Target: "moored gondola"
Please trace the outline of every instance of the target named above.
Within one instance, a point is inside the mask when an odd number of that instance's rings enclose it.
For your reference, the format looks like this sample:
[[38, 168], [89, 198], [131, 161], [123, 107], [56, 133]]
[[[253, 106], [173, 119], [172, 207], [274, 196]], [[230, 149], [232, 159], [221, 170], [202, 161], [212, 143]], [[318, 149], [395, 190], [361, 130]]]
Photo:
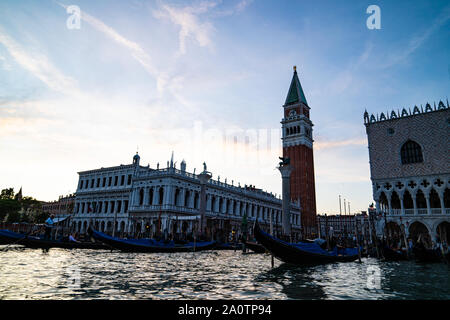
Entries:
[[240, 243], [216, 243], [216, 245], [214, 248], [214, 250], [241, 250], [242, 248], [242, 244]]
[[173, 241], [159, 241], [152, 239], [123, 239], [110, 236], [92, 229], [89, 229], [90, 234], [96, 239], [116, 249], [127, 252], [162, 253], [169, 252], [188, 252], [208, 250], [214, 249], [216, 242], [212, 241], [203, 241], [189, 242], [185, 244], [178, 244]]
[[255, 239], [264, 246], [274, 256], [283, 262], [300, 265], [317, 264], [340, 262], [348, 262], [358, 260], [358, 250], [355, 248], [347, 248], [339, 251], [336, 247], [332, 252], [322, 249], [317, 243], [289, 243], [274, 237], [265, 232], [259, 227], [258, 223], [255, 223], [254, 230]]
[[395, 250], [386, 246], [382, 248], [382, 252], [383, 260], [386, 261], [399, 261], [410, 260], [408, 259], [408, 255], [406, 252], [398, 250]]
[[246, 241], [245, 244], [246, 248], [247, 248], [254, 252], [255, 253], [265, 253], [266, 251], [265, 247], [258, 243], [250, 241]]
[[438, 250], [428, 249], [423, 246], [424, 245], [418, 244], [417, 245], [413, 247], [413, 253], [415, 258], [417, 262], [430, 263], [442, 262], [443, 258], [441, 252]]
[[101, 243], [87, 242], [76, 242], [70, 241], [52, 240], [44, 239], [41, 237], [18, 233], [7, 230], [0, 230], [0, 243], [10, 245], [14, 244], [21, 245], [31, 248], [37, 248], [48, 249], [52, 248], [75, 249], [108, 249], [109, 247]]

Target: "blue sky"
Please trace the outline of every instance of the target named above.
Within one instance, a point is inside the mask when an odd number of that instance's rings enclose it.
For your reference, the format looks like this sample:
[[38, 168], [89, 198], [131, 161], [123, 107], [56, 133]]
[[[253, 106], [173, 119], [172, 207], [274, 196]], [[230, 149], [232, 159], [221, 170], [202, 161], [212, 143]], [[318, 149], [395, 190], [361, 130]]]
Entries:
[[[77, 189], [77, 171], [129, 163], [138, 147], [143, 164], [165, 166], [173, 149], [177, 163], [185, 158], [189, 171], [200, 170], [204, 160], [216, 178], [256, 186], [278, 194], [282, 191], [280, 175], [275, 169], [281, 150], [279, 132], [282, 108], [292, 76], [292, 66], [296, 65], [314, 122], [316, 193], [318, 213], [338, 213], [338, 194], [350, 201], [352, 211], [365, 210], [372, 199], [366, 134], [362, 115], [365, 109], [374, 113], [446, 99], [450, 90], [450, 6], [447, 1], [278, 1], [239, 0], [195, 1], [61, 1], [1, 1], [0, 9], [0, 187], [24, 187], [24, 194], [43, 200], [52, 200]], [[377, 4], [381, 10], [381, 30], [369, 30], [366, 25], [368, 5]], [[68, 29], [66, 6], [76, 5], [82, 10], [80, 29]]]

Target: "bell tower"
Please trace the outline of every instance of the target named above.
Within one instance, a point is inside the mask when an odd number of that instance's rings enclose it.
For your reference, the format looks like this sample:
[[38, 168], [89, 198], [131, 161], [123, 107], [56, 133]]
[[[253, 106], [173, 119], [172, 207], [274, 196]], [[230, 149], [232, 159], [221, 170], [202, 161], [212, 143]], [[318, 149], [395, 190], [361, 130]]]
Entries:
[[282, 126], [283, 157], [290, 158], [290, 162], [292, 169], [290, 184], [290, 192], [291, 200], [296, 201], [300, 200], [303, 234], [308, 235], [316, 226], [316, 207], [315, 190], [312, 131], [313, 124], [310, 119], [310, 108], [305, 97], [295, 66], [294, 67], [294, 72], [286, 100], [283, 106], [284, 116], [281, 122]]

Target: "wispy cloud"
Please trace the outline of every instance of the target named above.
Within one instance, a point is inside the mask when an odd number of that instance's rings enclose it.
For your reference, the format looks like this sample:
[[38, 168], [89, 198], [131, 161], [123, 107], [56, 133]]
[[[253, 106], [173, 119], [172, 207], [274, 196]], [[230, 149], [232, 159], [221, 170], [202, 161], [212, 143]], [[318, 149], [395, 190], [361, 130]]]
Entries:
[[186, 52], [186, 43], [189, 38], [194, 40], [202, 47], [207, 47], [212, 48], [213, 43], [211, 37], [215, 27], [208, 21], [201, 21], [199, 16], [207, 12], [219, 4], [219, 2], [209, 2], [205, 1], [193, 6], [187, 6], [182, 8], [178, 8], [174, 6], [162, 5], [160, 9], [153, 12], [154, 17], [161, 19], [169, 19], [171, 22], [180, 27], [178, 36], [179, 38], [179, 54], [184, 55]]
[[[111, 39], [120, 45], [130, 50], [133, 58], [141, 64], [147, 72], [148, 72], [153, 76], [157, 77], [160, 73], [154, 65], [150, 55], [145, 52], [140, 45], [132, 41], [127, 39], [111, 27], [107, 25], [103, 22], [95, 17], [92, 16], [81, 10], [81, 19], [85, 21], [90, 25], [100, 32], [104, 34]], [[58, 4], [64, 8], [67, 8], [67, 6], [58, 2]]]
[[253, 3], [253, 0], [242, 0], [237, 3], [231, 8], [229, 9], [219, 10], [212, 15], [216, 16], [229, 16], [241, 13], [242, 12], [252, 3]]
[[174, 24], [180, 27], [178, 35], [179, 41], [179, 50], [178, 54], [182, 55], [186, 54], [187, 50], [186, 46], [189, 39], [193, 40], [201, 47], [206, 47], [210, 49], [214, 49], [213, 35], [216, 30], [208, 17], [222, 17], [242, 13], [254, 0], [242, 0], [238, 2], [231, 8], [226, 9], [218, 8], [222, 1], [203, 1], [195, 4], [182, 7], [172, 6], [163, 3], [158, 10], [154, 10], [153, 14], [155, 18], [169, 20]]
[[314, 146], [315, 150], [321, 150], [340, 147], [355, 146], [367, 145], [367, 139], [363, 138], [353, 138], [355, 139], [350, 139], [334, 141], [330, 141], [326, 140], [322, 141], [316, 141]]
[[411, 38], [405, 49], [403, 49], [400, 51], [396, 51], [392, 53], [387, 57], [386, 62], [381, 67], [387, 68], [392, 66], [405, 60], [426, 42], [428, 38], [443, 26], [450, 18], [450, 6], [445, 7], [439, 15], [431, 24], [427, 29], [422, 32], [417, 34]]
[[65, 75], [49, 61], [47, 57], [33, 48], [27, 48], [27, 51], [13, 39], [0, 27], [0, 43], [3, 44], [13, 59], [21, 66], [43, 82], [51, 89], [64, 94], [73, 95], [79, 94], [76, 80], [70, 77]]

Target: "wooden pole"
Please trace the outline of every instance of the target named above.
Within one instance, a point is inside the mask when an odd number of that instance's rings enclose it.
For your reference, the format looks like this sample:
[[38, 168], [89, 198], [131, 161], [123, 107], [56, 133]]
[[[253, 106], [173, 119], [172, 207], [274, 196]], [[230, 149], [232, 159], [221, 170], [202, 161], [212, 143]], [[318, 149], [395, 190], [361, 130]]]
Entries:
[[356, 242], [358, 250], [358, 257], [360, 264], [361, 262], [361, 252], [359, 242], [359, 240], [357, 226], [357, 218], [355, 214], [354, 224], [355, 222], [355, 232]]
[[447, 263], [448, 263], [447, 259], [445, 259], [445, 253], [443, 243], [442, 232], [442, 228], [443, 227], [439, 226], [440, 242], [441, 251], [442, 255], [442, 259]]

